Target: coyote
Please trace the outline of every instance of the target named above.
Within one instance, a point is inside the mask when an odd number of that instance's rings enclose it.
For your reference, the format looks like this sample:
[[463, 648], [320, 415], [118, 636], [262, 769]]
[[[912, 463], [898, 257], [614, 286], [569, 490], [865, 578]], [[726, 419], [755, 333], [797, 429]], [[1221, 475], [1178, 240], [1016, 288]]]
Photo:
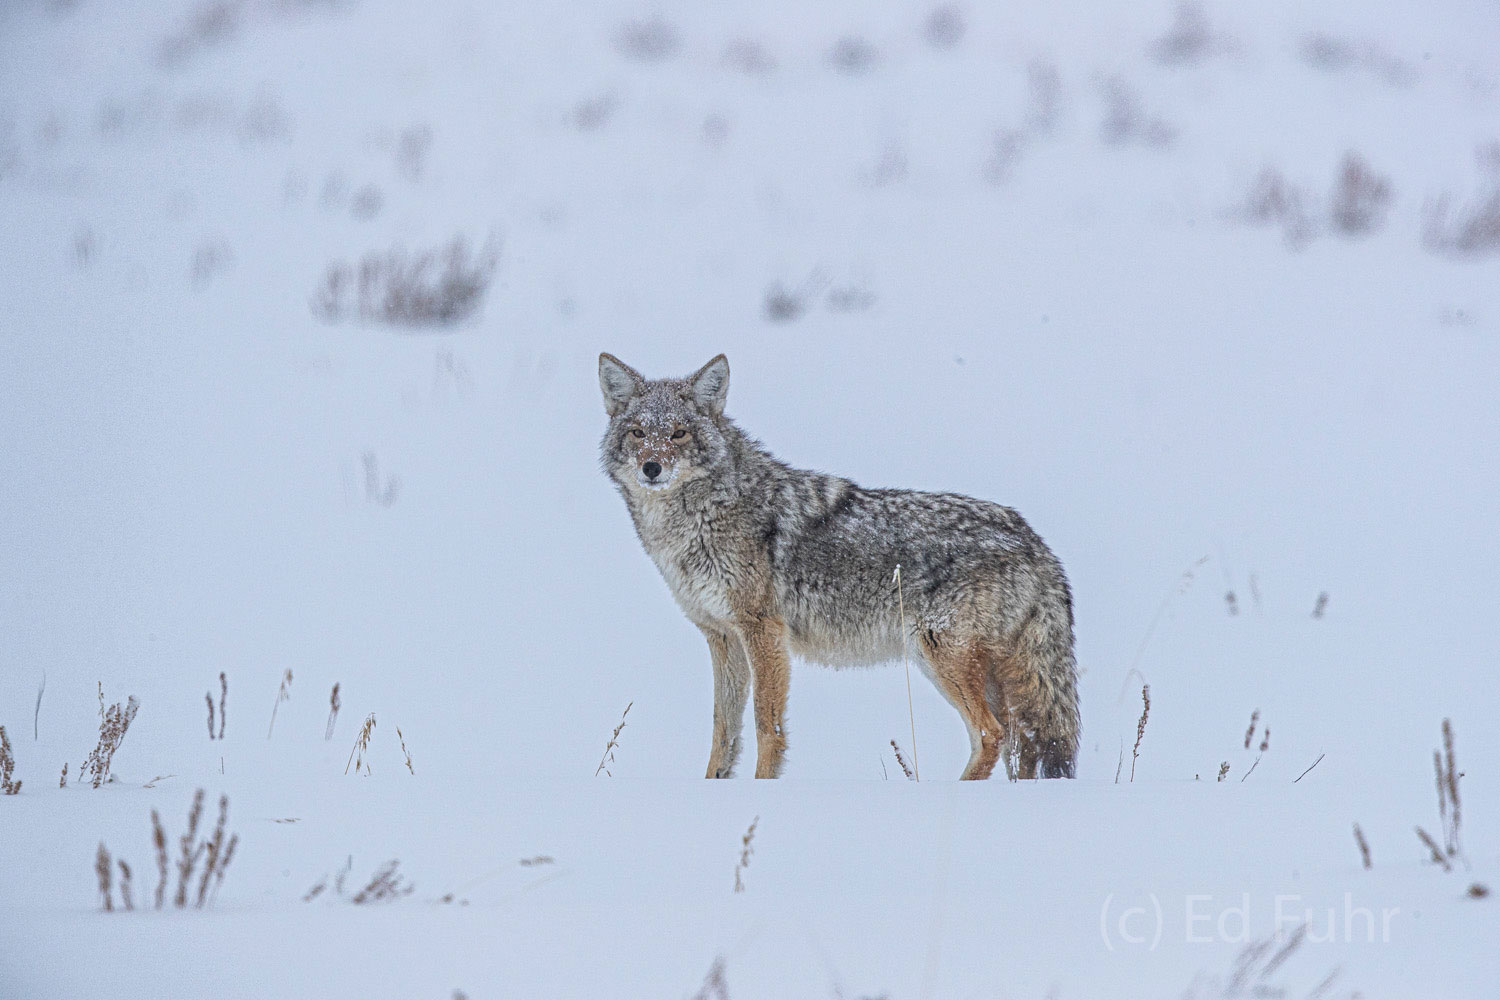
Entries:
[[707, 778], [730, 777], [740, 753], [744, 706], [753, 686], [758, 779], [779, 776], [787, 743], [786, 712], [791, 654], [831, 666], [884, 663], [902, 658], [908, 639], [919, 652], [925, 672], [961, 716], [968, 730], [972, 752], [961, 778], [987, 779], [1002, 753], [1012, 778], [1073, 777], [1079, 730], [1071, 593], [1059, 560], [1014, 509], [959, 495], [861, 487], [845, 478], [790, 468], [724, 416], [729, 379], [728, 359], [720, 354], [688, 378], [649, 380], [607, 352], [599, 357], [599, 378], [609, 423], [601, 444], [602, 467], [622, 495], [641, 541], [687, 617], [707, 639], [714, 673], [715, 704]]

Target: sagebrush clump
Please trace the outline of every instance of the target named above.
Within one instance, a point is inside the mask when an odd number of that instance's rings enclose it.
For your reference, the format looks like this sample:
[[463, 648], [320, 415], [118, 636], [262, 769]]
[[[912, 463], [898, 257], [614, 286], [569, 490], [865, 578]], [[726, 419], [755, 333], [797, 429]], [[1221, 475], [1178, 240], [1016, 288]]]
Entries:
[[139, 709], [139, 703], [134, 695], [129, 696], [125, 704], [118, 703], [105, 707], [101, 683], [99, 689], [99, 704], [100, 730], [97, 745], [80, 768], [80, 775], [87, 774], [92, 787], [97, 789], [109, 780], [112, 761]]
[[1381, 226], [1393, 194], [1389, 178], [1376, 174], [1361, 156], [1352, 152], [1346, 155], [1339, 169], [1331, 199], [1329, 219], [1332, 230], [1347, 236], [1359, 236], [1372, 232]]
[[[206, 839], [199, 839], [198, 828], [203, 808], [205, 793], [200, 787], [196, 792], [189, 811], [186, 830], [179, 842], [179, 859], [176, 865], [177, 885], [173, 900], [173, 907], [201, 909], [213, 903], [239, 842], [239, 835], [227, 833], [228, 796], [220, 796], [218, 819], [213, 831]], [[163, 910], [171, 880], [166, 833], [158, 813], [153, 808], [151, 817], [158, 881], [154, 896], [154, 909]], [[104, 843], [100, 841], [95, 858], [95, 869], [104, 912], [113, 912], [113, 867], [110, 855]], [[132, 869], [124, 859], [117, 860], [120, 873], [119, 892], [124, 910], [133, 910]]]
[[[364, 886], [347, 900], [357, 905], [390, 902], [411, 894], [415, 888], [399, 871], [399, 859], [392, 859], [374, 872]], [[311, 902], [330, 889], [330, 880], [333, 894], [341, 899], [346, 898], [345, 882], [352, 869], [352, 855], [332, 879], [327, 874], [310, 888], [303, 898], [303, 902]], [[450, 897], [442, 901], [452, 901]]]
[[498, 261], [498, 252], [488, 245], [475, 252], [461, 235], [440, 247], [413, 252], [401, 247], [366, 254], [356, 265], [341, 261], [330, 265], [310, 302], [314, 315], [328, 322], [358, 321], [410, 328], [453, 326], [472, 315], [481, 304]]
[[7, 795], [17, 795], [23, 783], [13, 780], [14, 764], [15, 764], [9, 739], [4, 727], [0, 725], [0, 793]]
[[1250, 224], [1278, 226], [1285, 241], [1293, 250], [1305, 247], [1320, 235], [1330, 233], [1351, 239], [1371, 235], [1383, 226], [1393, 198], [1393, 188], [1389, 177], [1376, 172], [1360, 154], [1350, 151], [1341, 160], [1325, 205], [1273, 167], [1265, 168], [1254, 180], [1238, 215]]
[[1449, 256], [1464, 258], [1500, 253], [1500, 185], [1495, 190], [1466, 204], [1459, 204], [1449, 195], [1442, 195], [1427, 208], [1425, 241], [1430, 250]]

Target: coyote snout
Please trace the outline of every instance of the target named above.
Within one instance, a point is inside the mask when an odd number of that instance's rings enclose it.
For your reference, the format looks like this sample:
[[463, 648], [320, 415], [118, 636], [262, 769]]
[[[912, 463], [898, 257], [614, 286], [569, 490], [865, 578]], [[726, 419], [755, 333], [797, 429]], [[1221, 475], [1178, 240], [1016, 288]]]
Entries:
[[675, 483], [679, 457], [669, 443], [664, 442], [640, 428], [633, 428], [642, 431], [644, 438], [639, 440], [635, 460], [638, 484], [644, 488], [654, 490], [666, 489]]
[[[831, 665], [871, 664], [899, 659], [906, 644], [921, 651], [935, 684], [963, 718], [972, 745], [963, 778], [986, 778], [1002, 757], [1011, 777], [1072, 777], [1079, 727], [1071, 595], [1060, 562], [1017, 512], [996, 504], [953, 494], [863, 488], [844, 478], [790, 468], [723, 416], [729, 381], [729, 364], [722, 354], [687, 379], [648, 380], [609, 354], [600, 354], [599, 379], [610, 423], [601, 444], [602, 465], [625, 499], [639, 537], [685, 613], [707, 639], [715, 678], [713, 738], [707, 776], [729, 777], [740, 753], [743, 713], [752, 692], [757, 736], [757, 778], [779, 775], [785, 749], [790, 653]], [[904, 600], [891, 583], [896, 566], [903, 568]]]

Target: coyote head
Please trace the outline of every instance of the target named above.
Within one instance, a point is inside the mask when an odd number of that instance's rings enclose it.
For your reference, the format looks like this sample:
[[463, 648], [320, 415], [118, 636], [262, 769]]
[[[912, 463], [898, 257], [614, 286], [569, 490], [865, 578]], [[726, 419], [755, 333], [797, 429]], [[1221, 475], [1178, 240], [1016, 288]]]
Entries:
[[729, 364], [722, 353], [686, 379], [649, 380], [606, 352], [599, 357], [599, 378], [609, 425], [601, 444], [601, 459], [605, 472], [628, 494], [671, 490], [695, 479], [707, 478], [728, 453], [721, 425], [729, 380]]

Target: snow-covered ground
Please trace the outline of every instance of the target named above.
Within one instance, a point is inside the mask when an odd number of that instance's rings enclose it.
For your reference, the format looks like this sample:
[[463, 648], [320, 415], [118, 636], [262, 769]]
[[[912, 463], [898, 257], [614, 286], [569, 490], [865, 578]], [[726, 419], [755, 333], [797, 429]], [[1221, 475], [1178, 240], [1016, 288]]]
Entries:
[[[19, 0], [0, 6], [0, 704], [22, 792], [0, 798], [0, 997], [860, 997], [1493, 996], [1500, 969], [1498, 902], [1467, 891], [1500, 881], [1499, 733], [1500, 256], [1435, 247], [1432, 220], [1447, 198], [1448, 227], [1500, 185], [1500, 9], [1492, 2], [1129, 4], [677, 4], [114, 3]], [[912, 750], [903, 670], [794, 670], [786, 779], [704, 783], [712, 694], [706, 651], [635, 542], [624, 507], [597, 469], [599, 350], [655, 375], [684, 374], [724, 350], [734, 369], [728, 412], [787, 460], [877, 484], [962, 491], [1017, 506], [1063, 558], [1075, 587], [1085, 738], [1077, 782], [957, 784], [968, 745], [957, 717], [921, 677], [912, 678], [921, 783], [903, 780], [888, 741]], [[443, 246], [458, 235], [499, 255], [481, 310], [451, 329], [324, 321], [312, 307], [332, 263]], [[138, 908], [154, 889], [153, 808], [174, 851], [196, 788], [211, 826], [222, 793], [240, 842], [211, 908], [101, 914], [93, 860], [100, 840], [134, 868]], [[1414, 825], [1442, 836], [1431, 756], [1447, 717], [1457, 736], [1464, 854], [1449, 874], [1427, 860]], [[75, 781], [95, 737], [104, 700], [141, 703], [104, 788]], [[413, 892], [358, 906], [350, 898], [392, 858]], [[1377, 177], [1341, 212], [1337, 183], [1351, 152]], [[227, 677], [225, 740], [208, 739], [203, 697]], [[360, 721], [374, 713], [368, 775], [344, 772]], [[628, 703], [609, 778], [594, 770]], [[1141, 683], [1150, 683], [1151, 713], [1134, 762]], [[345, 892], [302, 897], [348, 864]], [[1362, 868], [1352, 824], [1368, 838], [1374, 868]], [[344, 707], [324, 740], [332, 685]]]

